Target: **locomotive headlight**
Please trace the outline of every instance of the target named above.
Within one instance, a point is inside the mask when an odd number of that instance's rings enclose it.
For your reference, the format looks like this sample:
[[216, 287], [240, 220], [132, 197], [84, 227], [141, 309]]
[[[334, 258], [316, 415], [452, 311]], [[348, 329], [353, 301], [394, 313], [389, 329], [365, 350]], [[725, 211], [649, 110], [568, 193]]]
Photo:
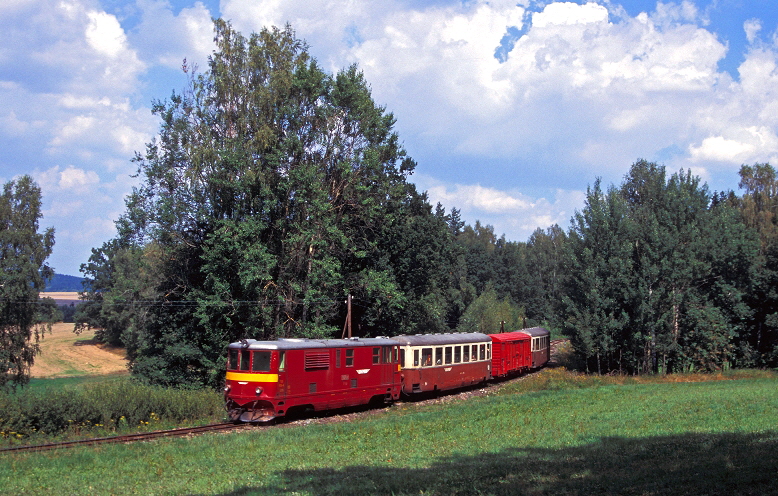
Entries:
[[231, 388], [230, 385], [225, 385], [227, 386], [224, 386], [223, 390], [226, 395], [227, 392], [228, 394]]
[[260, 395], [263, 391], [264, 390], [260, 387], [257, 387], [255, 391], [256, 395]]

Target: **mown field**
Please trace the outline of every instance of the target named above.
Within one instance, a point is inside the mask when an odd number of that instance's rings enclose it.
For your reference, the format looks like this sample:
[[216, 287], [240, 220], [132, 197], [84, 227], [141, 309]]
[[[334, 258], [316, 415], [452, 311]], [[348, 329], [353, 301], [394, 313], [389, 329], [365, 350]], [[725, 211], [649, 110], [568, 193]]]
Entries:
[[37, 356], [30, 375], [35, 379], [49, 379], [71, 377], [96, 377], [110, 375], [128, 375], [126, 355], [123, 349], [113, 348], [99, 344], [94, 341], [94, 331], [87, 331], [77, 335], [73, 332], [74, 324], [61, 322], [53, 325], [51, 333], [46, 333], [44, 337], [40, 342], [41, 354]]
[[552, 369], [503, 387], [497, 394], [444, 404], [403, 403], [352, 421], [289, 426], [126, 445], [34, 454], [0, 455], [0, 493], [7, 494], [367, 494], [656, 494], [778, 494], [774, 480], [778, 467], [778, 377], [770, 372], [640, 379], [583, 377], [558, 369]]

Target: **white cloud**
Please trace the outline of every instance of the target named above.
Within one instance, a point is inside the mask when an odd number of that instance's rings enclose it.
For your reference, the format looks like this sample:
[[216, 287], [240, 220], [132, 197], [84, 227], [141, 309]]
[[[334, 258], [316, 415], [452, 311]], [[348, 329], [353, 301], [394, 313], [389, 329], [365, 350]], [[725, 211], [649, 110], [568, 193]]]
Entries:
[[164, 0], [138, 0], [137, 4], [141, 11], [142, 22], [132, 34], [131, 38], [147, 60], [172, 69], [180, 69], [185, 58], [189, 66], [196, 65], [203, 70], [207, 67], [207, 59], [214, 49], [213, 40], [213, 24], [211, 18], [217, 13], [211, 13], [200, 1], [189, 7], [182, 8], [178, 14], [174, 15], [168, 2]]
[[462, 184], [445, 182], [429, 176], [419, 174], [412, 177], [419, 190], [428, 192], [429, 201], [434, 205], [440, 203], [448, 209], [455, 208], [459, 209], [464, 220], [472, 225], [477, 219], [483, 224], [493, 225], [497, 234], [505, 234], [508, 239], [519, 241], [526, 240], [538, 228], [544, 229], [555, 224], [566, 226], [575, 210], [582, 207], [585, 196], [583, 191], [555, 189], [551, 200], [545, 197], [534, 197], [515, 191], [505, 191], [495, 188], [485, 187], [478, 184]]
[[103, 12], [93, 11], [88, 11], [86, 14], [89, 20], [89, 23], [86, 29], [86, 39], [90, 46], [98, 52], [113, 58], [119, 55], [126, 50], [126, 37], [124, 32], [115, 16]]
[[592, 2], [582, 5], [571, 2], [557, 2], [547, 5], [541, 12], [535, 13], [532, 17], [532, 23], [534, 28], [547, 28], [554, 25], [568, 25], [595, 23], [608, 22], [608, 12], [607, 8]]
[[500, 213], [515, 212], [529, 209], [534, 206], [529, 199], [525, 198], [521, 195], [511, 195], [493, 188], [487, 188], [480, 185], [453, 185], [453, 190], [449, 190], [447, 186], [442, 184], [437, 184], [429, 188], [428, 192], [431, 197], [445, 205], [454, 205], [464, 208], [491, 213]]
[[758, 19], [750, 19], [745, 22], [743, 27], [746, 34], [747, 40], [749, 43], [753, 43], [762, 27], [762, 22]]
[[710, 160], [728, 162], [736, 161], [743, 162], [745, 158], [751, 155], [754, 149], [752, 145], [734, 140], [724, 138], [720, 136], [711, 137], [705, 138], [700, 146], [690, 145], [690, 151], [693, 161]]
[[64, 192], [76, 194], [81, 194], [89, 192], [100, 182], [99, 177], [95, 171], [81, 169], [70, 165], [63, 169], [59, 166], [55, 166], [35, 175], [42, 188], [52, 193], [59, 193]]

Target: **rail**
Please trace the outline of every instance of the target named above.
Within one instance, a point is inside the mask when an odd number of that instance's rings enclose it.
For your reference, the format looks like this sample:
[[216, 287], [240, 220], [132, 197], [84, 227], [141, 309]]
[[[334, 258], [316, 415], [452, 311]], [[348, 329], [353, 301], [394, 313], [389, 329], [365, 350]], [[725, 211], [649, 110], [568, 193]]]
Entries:
[[149, 440], [168, 437], [181, 437], [209, 432], [240, 429], [245, 428], [246, 424], [236, 424], [230, 422], [193, 427], [129, 434], [114, 436], [44, 444], [38, 445], [18, 446], [0, 449], [0, 453], [5, 453], [12, 452], [16, 453], [30, 451], [44, 451], [88, 445], [89, 446], [103, 444], [125, 443]]

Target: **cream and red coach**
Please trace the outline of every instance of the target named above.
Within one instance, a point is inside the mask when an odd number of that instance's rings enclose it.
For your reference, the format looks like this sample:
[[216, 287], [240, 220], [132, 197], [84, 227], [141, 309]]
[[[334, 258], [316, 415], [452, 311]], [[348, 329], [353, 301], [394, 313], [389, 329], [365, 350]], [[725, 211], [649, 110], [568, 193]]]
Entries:
[[398, 342], [387, 338], [354, 338], [341, 340], [283, 339], [272, 341], [243, 340], [229, 345], [225, 392], [226, 407], [232, 421], [261, 422], [285, 415], [293, 408], [317, 411], [366, 404], [372, 401], [391, 401], [400, 398], [400, 385], [398, 355]]
[[528, 334], [531, 338], [531, 350], [532, 360], [531, 369], [537, 369], [546, 365], [550, 359], [550, 332], [546, 329], [542, 327], [534, 327], [519, 331]]
[[454, 333], [450, 334], [404, 335], [391, 338], [400, 343], [400, 357], [402, 388], [404, 395], [432, 391], [440, 391], [463, 387], [484, 382], [490, 379], [492, 341], [487, 335], [479, 333]]

